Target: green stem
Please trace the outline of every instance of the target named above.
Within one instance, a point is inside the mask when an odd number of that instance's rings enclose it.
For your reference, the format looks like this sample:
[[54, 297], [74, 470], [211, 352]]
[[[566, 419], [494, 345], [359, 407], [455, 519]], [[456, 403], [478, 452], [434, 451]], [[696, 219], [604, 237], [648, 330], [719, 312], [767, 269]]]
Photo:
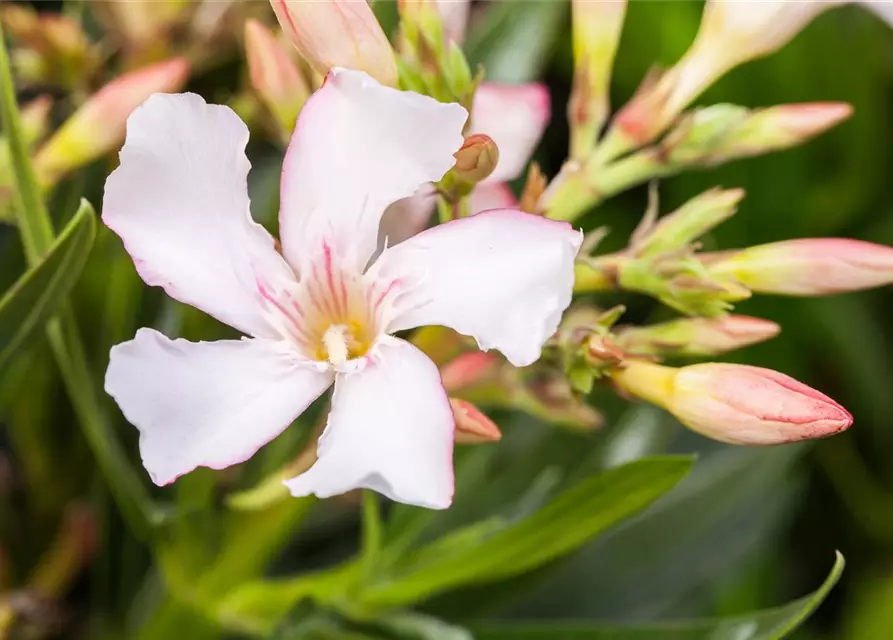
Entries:
[[370, 577], [378, 563], [379, 557], [382, 547], [382, 523], [378, 496], [371, 490], [365, 488], [362, 492], [362, 522], [363, 528], [362, 532], [361, 569], [360, 573], [363, 579]]
[[609, 197], [650, 180], [676, 173], [681, 167], [665, 163], [656, 149], [648, 148], [606, 165], [595, 162], [593, 156], [583, 164], [572, 162], [566, 164], [550, 186], [544, 207], [549, 218], [559, 220], [574, 221], [589, 209]]
[[[58, 318], [47, 324], [47, 335], [80, 426], [122, 514], [137, 537], [145, 538], [156, 515], [148, 493], [130, 465], [108, 422], [101, 415], [100, 406], [73, 313], [69, 305], [63, 305]], [[2, 28], [0, 26], [0, 107], [3, 125], [9, 144], [16, 183], [15, 196], [15, 213], [27, 260], [32, 265], [37, 263], [52, 244], [54, 237], [52, 225], [24, 140]]]

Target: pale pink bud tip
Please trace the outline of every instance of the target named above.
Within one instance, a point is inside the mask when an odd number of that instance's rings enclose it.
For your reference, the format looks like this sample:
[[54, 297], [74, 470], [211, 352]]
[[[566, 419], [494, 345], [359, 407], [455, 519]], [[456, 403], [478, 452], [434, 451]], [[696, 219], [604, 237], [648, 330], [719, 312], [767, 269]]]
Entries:
[[456, 178], [463, 182], [474, 184], [481, 182], [493, 172], [497, 165], [499, 158], [499, 150], [493, 139], [484, 134], [472, 134], [466, 138], [462, 146], [454, 155], [456, 160], [455, 169]]
[[709, 437], [729, 443], [752, 445], [771, 445], [827, 437], [844, 430], [852, 424], [852, 416], [841, 406], [829, 397], [786, 375], [767, 369], [744, 365], [708, 363], [682, 368], [676, 373], [666, 408], [684, 424]]
[[393, 49], [367, 2], [352, 0], [271, 0], [271, 4], [284, 31], [304, 58], [317, 72], [324, 74], [334, 67], [343, 67], [365, 71], [383, 84], [393, 86], [397, 83], [397, 68]]
[[805, 139], [816, 135], [830, 128], [851, 116], [853, 112], [852, 106], [847, 103], [805, 103], [785, 105], [767, 109], [764, 113], [770, 113], [779, 125], [792, 133], [795, 137]]
[[455, 442], [462, 444], [479, 444], [499, 441], [502, 435], [497, 425], [472, 404], [466, 401], [454, 398], [449, 399], [452, 408], [455, 425]]
[[757, 246], [717, 257], [715, 261], [707, 254], [706, 258], [711, 272], [717, 275], [734, 278], [754, 292], [801, 296], [820, 296], [875, 287], [893, 283], [893, 248], [857, 240], [833, 238], [806, 238]]

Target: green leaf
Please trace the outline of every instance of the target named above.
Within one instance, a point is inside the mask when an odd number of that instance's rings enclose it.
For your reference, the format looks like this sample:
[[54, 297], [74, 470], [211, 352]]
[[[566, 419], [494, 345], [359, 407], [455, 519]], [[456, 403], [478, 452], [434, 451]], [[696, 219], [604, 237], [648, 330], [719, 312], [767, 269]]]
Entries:
[[[136, 536], [145, 539], [159, 517], [159, 513], [117, 438], [113, 427], [102, 414], [100, 402], [75, 317], [69, 305], [63, 303], [58, 311], [58, 318], [51, 319], [46, 326], [46, 333], [67, 392], [85, 439], [88, 443], [123, 516]], [[17, 225], [28, 263], [35, 267], [54, 243], [53, 225], [29, 156], [26, 138], [16, 98], [9, 58], [4, 41], [4, 33], [0, 25], [0, 117], [8, 142], [15, 183], [13, 192]]]
[[[458, 586], [496, 581], [523, 573], [569, 553], [613, 525], [637, 513], [676, 485], [690, 470], [693, 458], [678, 456], [666, 456], [636, 461], [587, 479], [561, 494], [537, 512], [485, 538], [473, 537], [464, 545], [451, 545], [442, 539], [418, 550], [396, 567], [394, 576], [365, 591], [360, 598], [364, 604], [375, 607], [406, 605]], [[464, 528], [447, 537], [468, 537]], [[450, 548], [456, 549], [453, 553], [443, 553]], [[436, 546], [438, 553], [430, 552]]]
[[82, 200], [80, 207], [42, 261], [24, 274], [0, 300], [0, 371], [27, 340], [40, 330], [56, 311], [80, 276], [95, 237], [95, 213], [92, 207], [86, 200]]
[[471, 29], [466, 47], [467, 56], [471, 69], [481, 64], [486, 70], [486, 80], [517, 83], [527, 82], [536, 79], [548, 61], [550, 50], [562, 33], [570, 3], [547, 0], [535, 0], [527, 2], [517, 2], [511, 0], [485, 2], [487, 12], [476, 28]]
[[484, 625], [472, 630], [475, 640], [720, 640], [724, 639], [745, 640], [777, 640], [785, 637], [803, 623], [822, 602], [839, 579], [845, 565], [843, 556], [837, 552], [835, 563], [829, 575], [819, 589], [809, 595], [777, 608], [727, 618], [657, 623], [642, 625], [600, 625], [589, 623], [569, 623]]

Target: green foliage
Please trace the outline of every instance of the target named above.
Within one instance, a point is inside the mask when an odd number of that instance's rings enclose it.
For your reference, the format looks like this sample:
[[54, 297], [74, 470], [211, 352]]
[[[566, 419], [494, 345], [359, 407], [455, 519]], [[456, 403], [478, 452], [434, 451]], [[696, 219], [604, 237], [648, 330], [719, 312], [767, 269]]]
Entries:
[[95, 232], [95, 213], [89, 203], [84, 200], [78, 210], [63, 230], [44, 258], [21, 277], [0, 299], [0, 370], [3, 370], [13, 356], [26, 345], [28, 340], [34, 336], [55, 313], [80, 276], [93, 243]]

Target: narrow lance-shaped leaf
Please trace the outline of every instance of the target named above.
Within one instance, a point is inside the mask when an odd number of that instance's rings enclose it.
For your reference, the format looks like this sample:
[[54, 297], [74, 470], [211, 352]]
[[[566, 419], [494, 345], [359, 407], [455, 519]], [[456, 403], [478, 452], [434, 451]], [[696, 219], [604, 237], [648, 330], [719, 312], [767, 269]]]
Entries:
[[45, 324], [56, 312], [67, 294], [79, 278], [92, 245], [95, 234], [95, 213], [92, 207], [86, 200], [82, 200], [80, 207], [42, 261], [25, 273], [0, 299], [0, 372], [10, 360]]
[[[404, 572], [362, 594], [365, 603], [375, 606], [387, 606], [409, 604], [446, 590], [472, 583], [478, 584], [507, 578], [530, 570], [569, 553], [613, 525], [637, 513], [676, 485], [690, 470], [693, 460], [688, 457], [665, 456], [636, 461], [587, 479], [561, 494], [534, 514], [496, 533], [457, 548], [454, 553], [443, 553], [445, 538], [431, 544], [439, 552], [431, 554], [426, 546], [407, 558], [403, 564]], [[463, 529], [449, 536], [463, 536]]]
[[701, 640], [705, 638], [733, 638], [737, 640], [779, 640], [787, 636], [807, 619], [822, 602], [839, 579], [844, 567], [844, 557], [838, 553], [833, 568], [821, 587], [811, 594], [780, 607], [732, 617], [623, 626], [619, 625], [601, 625], [589, 623], [519, 623], [504, 625], [486, 625], [472, 630], [475, 640]]

